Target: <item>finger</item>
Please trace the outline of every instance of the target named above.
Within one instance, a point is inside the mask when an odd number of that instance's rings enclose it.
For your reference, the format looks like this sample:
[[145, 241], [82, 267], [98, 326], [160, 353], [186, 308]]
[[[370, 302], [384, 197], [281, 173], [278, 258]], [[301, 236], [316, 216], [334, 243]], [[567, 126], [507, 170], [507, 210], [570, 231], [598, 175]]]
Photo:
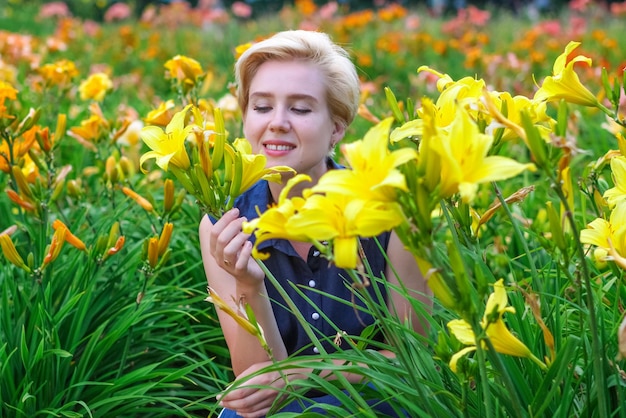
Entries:
[[275, 398], [275, 394], [271, 397], [263, 396], [258, 392], [250, 396], [242, 399], [238, 399], [231, 401], [225, 400], [223, 397], [220, 403], [223, 407], [237, 411], [238, 414], [247, 417], [257, 417], [266, 415], [272, 405]]
[[246, 239], [242, 246], [236, 265], [236, 269], [243, 270], [248, 268], [248, 264], [252, 258], [251, 251], [252, 253], [253, 244], [246, 237]]
[[[247, 218], [238, 218], [237, 220], [233, 221], [223, 233], [223, 235], [227, 235], [231, 238], [224, 246], [221, 256], [225, 266], [235, 268], [239, 270], [247, 266], [247, 259], [245, 253], [241, 254], [245, 247], [250, 235], [245, 233], [241, 232], [241, 225]], [[243, 263], [238, 262], [243, 258]], [[230, 234], [235, 234], [231, 236]]]
[[219, 245], [219, 238], [222, 233], [230, 224], [234, 220], [239, 216], [239, 212], [238, 208], [233, 208], [225, 213], [211, 228], [209, 249], [212, 254], [215, 254], [217, 246]]

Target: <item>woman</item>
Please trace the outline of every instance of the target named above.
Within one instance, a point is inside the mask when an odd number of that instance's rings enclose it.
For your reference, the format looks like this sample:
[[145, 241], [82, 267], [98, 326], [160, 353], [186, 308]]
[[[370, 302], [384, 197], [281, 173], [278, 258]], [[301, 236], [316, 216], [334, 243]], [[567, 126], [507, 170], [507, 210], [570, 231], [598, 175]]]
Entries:
[[[359, 79], [346, 51], [332, 42], [326, 34], [303, 31], [285, 31], [252, 46], [237, 61], [235, 68], [239, 103], [242, 110], [244, 133], [255, 153], [266, 155], [268, 166], [286, 165], [311, 177], [312, 183], [302, 183], [292, 190], [292, 195], [301, 193], [303, 188], [312, 187], [327, 170], [339, 168], [330, 157], [335, 147], [356, 115], [359, 101]], [[261, 181], [237, 199], [235, 207], [215, 222], [205, 216], [199, 228], [203, 260], [209, 286], [226, 301], [238, 300], [243, 297], [253, 310], [274, 358], [280, 360], [294, 353], [313, 354], [317, 352], [298, 320], [283, 306], [282, 299], [251, 255], [252, 245], [249, 235], [242, 232], [242, 222], [257, 217], [257, 208], [263, 210], [276, 201], [287, 179], [280, 184]], [[265, 265], [280, 282], [322, 339], [326, 337], [325, 348], [332, 351], [336, 329], [324, 320], [325, 315], [349, 335], [359, 335], [365, 326], [374, 322], [372, 317], [353, 308], [350, 291], [343, 281], [347, 274], [319, 257], [319, 253], [308, 243], [279, 240], [270, 240], [258, 249], [271, 254]], [[391, 284], [398, 284], [397, 273], [404, 285], [426, 301], [427, 288], [412, 257], [394, 233], [386, 233], [378, 237], [386, 251], [395, 273], [389, 267], [374, 240], [363, 240], [365, 252], [374, 272], [384, 273]], [[265, 415], [279, 393], [276, 389], [285, 384], [276, 373], [266, 373], [250, 378], [248, 385], [264, 385], [264, 389], [242, 387], [229, 392], [219, 400], [226, 409], [221, 416], [233, 416], [258, 417]], [[237, 377], [247, 376], [269, 364], [269, 357], [258, 341], [221, 310], [218, 315], [231, 356], [233, 370]], [[404, 319], [409, 319], [420, 332], [421, 323], [405, 299], [394, 291], [387, 296], [388, 305]], [[289, 286], [289, 281], [299, 284], [314, 304], [308, 303]], [[343, 303], [335, 299], [321, 296], [322, 291], [347, 301]], [[346, 376], [355, 381], [359, 376]], [[383, 352], [387, 356], [393, 356], [392, 352]]]

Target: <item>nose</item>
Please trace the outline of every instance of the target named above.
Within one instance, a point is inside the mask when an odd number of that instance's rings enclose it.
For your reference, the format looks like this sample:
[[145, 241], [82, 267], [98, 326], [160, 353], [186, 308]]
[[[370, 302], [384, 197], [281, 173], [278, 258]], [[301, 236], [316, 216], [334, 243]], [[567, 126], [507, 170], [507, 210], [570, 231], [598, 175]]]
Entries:
[[290, 129], [290, 123], [284, 111], [277, 109], [274, 113], [272, 118], [269, 124], [269, 130], [272, 132], [288, 132]]

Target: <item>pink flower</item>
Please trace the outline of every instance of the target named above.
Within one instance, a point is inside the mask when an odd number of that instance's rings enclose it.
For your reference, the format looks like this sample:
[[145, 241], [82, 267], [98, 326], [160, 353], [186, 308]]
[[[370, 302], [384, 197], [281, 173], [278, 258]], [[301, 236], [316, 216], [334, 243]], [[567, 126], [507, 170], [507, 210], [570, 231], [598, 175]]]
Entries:
[[625, 1], [621, 3], [612, 3], [610, 7], [610, 9], [611, 13], [615, 16], [626, 16], [626, 1]]
[[557, 35], [561, 34], [561, 30], [562, 30], [560, 21], [555, 20], [548, 20], [540, 24], [540, 29], [546, 34], [552, 37], [556, 37]]
[[491, 16], [490, 12], [485, 10], [481, 10], [474, 6], [468, 6], [467, 8], [468, 18], [469, 22], [476, 26], [484, 26], [489, 20]]
[[129, 6], [125, 3], [118, 2], [113, 4], [109, 7], [105, 13], [104, 18], [106, 22], [118, 21], [126, 19], [131, 16], [131, 10]]
[[591, 0], [571, 0], [569, 3], [569, 8], [574, 11], [583, 12], [584, 12], [591, 2]]
[[66, 3], [61, 1], [52, 2], [48, 3], [42, 5], [39, 14], [39, 18], [64, 17], [68, 17], [72, 15]]
[[321, 6], [319, 10], [319, 14], [320, 18], [324, 20], [328, 20], [332, 18], [337, 11], [338, 10], [338, 6], [337, 2], [333, 1], [331, 1]]
[[405, 24], [405, 29], [409, 31], [413, 31], [419, 28], [420, 24], [420, 19], [418, 15], [416, 14], [411, 14], [406, 17]]
[[252, 7], [242, 1], [236, 1], [232, 4], [231, 8], [231, 12], [232, 11], [234, 15], [240, 18], [249, 18], [252, 14]]

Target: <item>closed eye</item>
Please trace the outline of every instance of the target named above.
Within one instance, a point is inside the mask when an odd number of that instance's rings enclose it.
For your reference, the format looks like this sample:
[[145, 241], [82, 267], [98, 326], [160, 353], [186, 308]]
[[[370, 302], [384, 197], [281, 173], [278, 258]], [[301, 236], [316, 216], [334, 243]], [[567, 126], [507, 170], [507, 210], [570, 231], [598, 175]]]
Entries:
[[267, 106], [255, 106], [254, 105], [253, 110], [260, 113], [266, 113], [270, 111], [271, 109], [271, 107]]
[[310, 109], [292, 108], [292, 111], [297, 114], [301, 114], [302, 115], [310, 113], [311, 111]]

